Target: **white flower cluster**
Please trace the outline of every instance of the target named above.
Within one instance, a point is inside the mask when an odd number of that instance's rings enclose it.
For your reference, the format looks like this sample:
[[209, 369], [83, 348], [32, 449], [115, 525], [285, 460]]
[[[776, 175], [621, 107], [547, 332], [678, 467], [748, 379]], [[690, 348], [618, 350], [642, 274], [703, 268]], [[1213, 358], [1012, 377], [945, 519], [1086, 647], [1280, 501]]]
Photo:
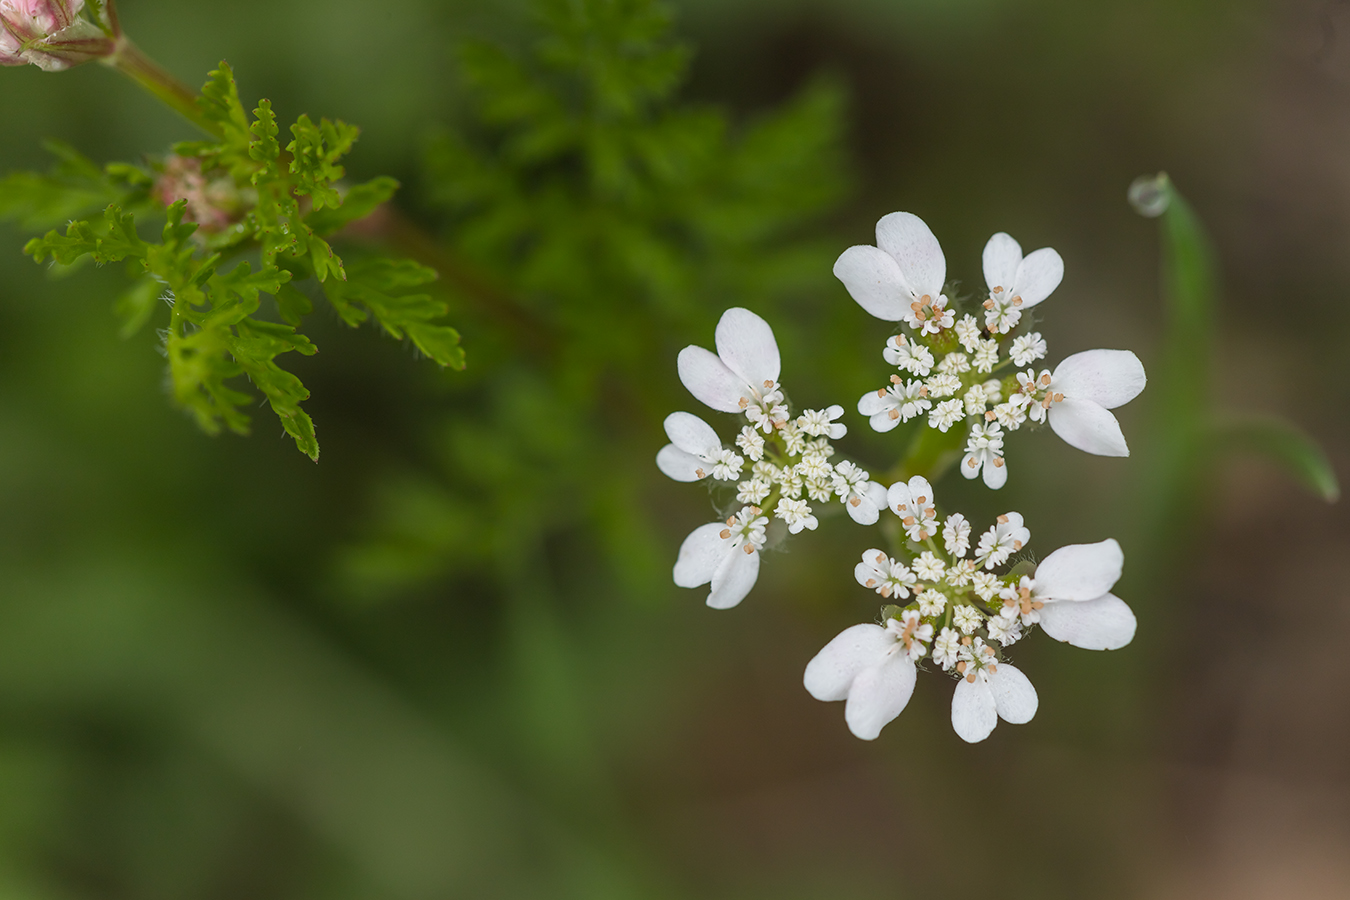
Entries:
[[763, 319], [746, 309], [732, 308], [723, 314], [715, 331], [716, 354], [697, 346], [686, 347], [677, 358], [680, 377], [693, 396], [715, 410], [743, 414], [748, 421], [735, 439], [735, 449], [725, 446], [711, 426], [693, 414], [677, 411], [666, 418], [664, 427], [671, 442], [657, 453], [657, 466], [676, 481], [712, 480], [735, 482], [739, 510], [724, 522], [710, 523], [694, 530], [682, 544], [674, 572], [675, 584], [692, 588], [711, 583], [707, 605], [723, 609], [737, 605], [755, 584], [770, 517], [781, 520], [791, 535], [819, 527], [812, 505], [839, 501], [854, 520], [867, 526], [876, 523], [887, 502], [886, 488], [870, 480], [869, 473], [848, 461], [832, 462], [835, 451], [829, 440], [844, 437], [847, 427], [836, 421], [845, 413], [842, 405], [807, 411], [793, 418], [778, 381], [782, 360], [771, 328]]
[[961, 474], [972, 479], [982, 474], [989, 488], [1000, 489], [1008, 478], [1003, 449], [1004, 437], [1027, 423], [1046, 424], [1070, 445], [1100, 456], [1129, 456], [1128, 446], [1111, 410], [1140, 394], [1147, 380], [1140, 361], [1130, 351], [1096, 350], [1070, 355], [1055, 368], [994, 377], [1009, 367], [1027, 367], [1047, 356], [1047, 344], [1038, 331], [1013, 336], [1025, 312], [1046, 300], [1063, 279], [1063, 261], [1056, 251], [1047, 247], [1024, 256], [1020, 245], [1006, 233], [994, 234], [983, 249], [983, 269], [989, 295], [982, 303], [983, 320], [967, 312], [958, 318], [943, 290], [946, 272], [945, 258], [936, 237], [922, 220], [908, 212], [889, 213], [876, 224], [877, 246], [851, 246], [836, 261], [833, 272], [868, 313], [884, 320], [905, 323], [915, 334], [892, 336], [883, 350], [883, 359], [902, 373], [890, 376], [891, 385], [863, 395], [857, 409], [879, 433], [918, 418], [944, 434], [958, 427], [966, 442]]
[[1033, 567], [1028, 560], [999, 573], [1032, 539], [1019, 513], [1006, 513], [980, 535], [971, 554], [970, 524], [958, 513], [939, 521], [930, 483], [918, 476], [889, 487], [888, 503], [913, 547], [926, 547], [901, 561], [876, 548], [865, 551], [854, 572], [857, 582], [893, 602], [882, 609], [882, 625], [860, 623], [845, 630], [827, 644], [805, 668], [804, 686], [817, 700], [845, 702], [845, 721], [856, 736], [870, 741], [905, 708], [914, 688], [918, 669], [927, 660], [957, 681], [952, 703], [952, 728], [966, 741], [977, 742], [990, 735], [999, 718], [1017, 725], [1030, 721], [1039, 706], [1036, 691], [1025, 675], [1005, 659], [1005, 650], [1038, 626], [1052, 638], [1086, 649], [1118, 649], [1132, 641], [1136, 625], [1132, 610], [1110, 592], [1122, 573], [1123, 554], [1116, 540], [1059, 548]]

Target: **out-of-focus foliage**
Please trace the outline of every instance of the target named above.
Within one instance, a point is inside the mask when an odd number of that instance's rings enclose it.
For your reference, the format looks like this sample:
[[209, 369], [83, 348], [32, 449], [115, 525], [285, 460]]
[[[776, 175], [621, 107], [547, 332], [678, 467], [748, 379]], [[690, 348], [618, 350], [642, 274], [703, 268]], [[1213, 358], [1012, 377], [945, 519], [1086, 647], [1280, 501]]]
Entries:
[[[323, 119], [317, 125], [303, 114], [290, 129], [293, 138], [283, 149], [271, 103], [262, 99], [251, 123], [241, 103], [231, 68], [224, 62], [208, 79], [198, 103], [205, 123], [218, 139], [177, 144], [170, 159], [153, 169], [114, 163], [101, 170], [66, 146], [51, 144], [59, 162], [49, 174], [17, 173], [0, 182], [0, 213], [30, 226], [84, 214], [101, 203], [109, 203], [100, 218], [74, 218], [64, 230], [31, 240], [24, 250], [40, 263], [48, 257], [66, 267], [90, 258], [99, 265], [125, 261], [137, 283], [116, 303], [125, 336], [136, 333], [149, 321], [161, 294], [171, 307], [169, 325], [162, 331], [173, 398], [208, 433], [249, 431], [251, 417], [242, 410], [254, 400], [228, 383], [243, 375], [260, 390], [299, 449], [315, 461], [320, 453], [313, 421], [300, 405], [310, 394], [297, 376], [279, 366], [275, 358], [290, 351], [311, 356], [318, 348], [296, 329], [313, 306], [296, 284], [315, 279], [346, 323], [354, 326], [372, 316], [392, 337], [409, 337], [418, 349], [444, 366], [463, 368], [464, 358], [454, 328], [434, 323], [448, 311], [445, 302], [403, 290], [433, 281], [435, 272], [409, 262], [375, 258], [354, 266], [350, 276], [326, 239], [391, 196], [398, 183], [383, 177], [352, 188], [350, 205], [335, 185], [346, 173], [338, 161], [351, 150], [359, 132], [352, 126]], [[135, 213], [158, 213], [154, 199], [170, 203], [160, 243], [145, 242], [137, 232]], [[281, 323], [258, 317], [264, 295], [274, 296]], [[221, 271], [230, 259], [256, 251], [258, 271], [246, 260]]]
[[470, 42], [460, 50], [463, 75], [471, 90], [471, 118], [435, 137], [426, 153], [425, 191], [452, 258], [436, 267], [454, 273], [469, 259], [476, 277], [457, 286], [497, 336], [492, 380], [465, 394], [444, 429], [442, 479], [403, 475], [385, 487], [383, 511], [372, 538], [349, 557], [349, 572], [371, 587], [413, 581], [476, 561], [504, 571], [521, 547], [537, 546], [553, 532], [569, 534], [579, 518], [597, 524], [609, 557], [630, 580], [662, 551], [642, 542], [648, 520], [634, 491], [652, 451], [615, 442], [624, 418], [655, 421], [671, 383], [673, 335], [704, 335], [726, 305], [765, 306], [808, 286], [827, 287], [830, 249], [812, 240], [804, 229], [839, 199], [845, 184], [840, 155], [842, 99], [836, 86], [815, 83], [773, 114], [738, 127], [723, 109], [676, 100], [690, 53], [669, 36], [669, 11], [648, 0], [548, 0], [536, 6], [542, 35], [528, 53], [516, 54], [492, 43]]

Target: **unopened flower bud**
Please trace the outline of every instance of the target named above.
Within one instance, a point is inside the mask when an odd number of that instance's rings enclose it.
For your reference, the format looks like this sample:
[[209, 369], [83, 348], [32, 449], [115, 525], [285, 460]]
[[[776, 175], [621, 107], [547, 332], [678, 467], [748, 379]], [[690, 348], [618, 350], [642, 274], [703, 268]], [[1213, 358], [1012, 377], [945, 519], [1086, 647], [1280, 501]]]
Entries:
[[90, 60], [109, 56], [115, 51], [115, 41], [103, 28], [80, 15], [84, 7], [84, 0], [0, 0], [0, 65], [35, 65], [46, 71], [60, 71]]

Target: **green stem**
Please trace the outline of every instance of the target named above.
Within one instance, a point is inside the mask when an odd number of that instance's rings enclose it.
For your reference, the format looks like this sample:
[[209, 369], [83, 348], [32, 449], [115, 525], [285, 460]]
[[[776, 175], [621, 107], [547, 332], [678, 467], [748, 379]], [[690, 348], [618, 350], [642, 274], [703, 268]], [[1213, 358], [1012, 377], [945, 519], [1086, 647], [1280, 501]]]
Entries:
[[207, 134], [218, 139], [224, 136], [217, 124], [207, 119], [197, 104], [198, 95], [144, 53], [123, 34], [117, 40], [116, 50], [101, 62], [121, 72]]
[[944, 433], [935, 428], [921, 427], [911, 444], [905, 457], [899, 461], [887, 476], [889, 483], [904, 481], [916, 475], [922, 475], [931, 482], [938, 480], [958, 459], [968, 431], [967, 426], [963, 425]]

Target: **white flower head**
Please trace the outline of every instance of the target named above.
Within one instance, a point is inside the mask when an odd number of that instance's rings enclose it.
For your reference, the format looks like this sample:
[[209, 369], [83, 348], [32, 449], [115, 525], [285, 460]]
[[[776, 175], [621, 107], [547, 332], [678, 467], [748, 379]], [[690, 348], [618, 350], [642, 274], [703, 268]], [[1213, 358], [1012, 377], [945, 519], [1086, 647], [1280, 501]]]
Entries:
[[[941, 294], [945, 278], [945, 260], [938, 241], [924, 222], [910, 213], [898, 212], [884, 216], [876, 226], [877, 246], [860, 245], [849, 248], [836, 261], [833, 271], [855, 301], [874, 317], [893, 322], [904, 320], [913, 328], [931, 333], [953, 325], [951, 313], [945, 310], [946, 298]], [[934, 310], [941, 310], [945, 315], [933, 315]]]
[[756, 476], [738, 483], [737, 502], [746, 505], [757, 505], [763, 502], [771, 492], [772, 484], [767, 480]]
[[771, 462], [765, 460], [761, 460], [754, 463], [752, 467], [752, 472], [754, 476], [771, 482], [776, 483], [781, 479], [782, 473], [780, 469]]
[[933, 660], [945, 670], [950, 671], [956, 664], [960, 647], [960, 635], [958, 631], [945, 626], [937, 636], [933, 644]]
[[1038, 706], [1038, 698], [1034, 688], [1024, 674], [1010, 664], [998, 661], [994, 648], [985, 644], [981, 638], [976, 637], [968, 644], [963, 643], [955, 669], [961, 676], [953, 696], [952, 711], [953, 728], [962, 739], [971, 743], [982, 741], [992, 732], [999, 718], [1014, 724], [1024, 724], [1033, 718]]
[[997, 576], [985, 571], [975, 571], [972, 576], [973, 591], [983, 600], [989, 603], [995, 597], [1001, 586]]
[[706, 602], [711, 608], [724, 609], [736, 606], [748, 593], [757, 579], [761, 550], [765, 542], [765, 531], [768, 521], [757, 507], [747, 506], [726, 521], [710, 523], [695, 529], [683, 542], [674, 569], [674, 581], [679, 587], [694, 588], [711, 583], [711, 590]]
[[1052, 248], [1043, 248], [1023, 257], [1020, 245], [1006, 233], [999, 232], [990, 238], [983, 252], [983, 269], [990, 296], [985, 302], [986, 324], [991, 330], [1006, 333], [1015, 327], [1024, 311], [1037, 305], [1049, 296], [1063, 279], [1063, 260]]
[[843, 406], [833, 405], [824, 410], [807, 410], [797, 419], [797, 424], [802, 432], [813, 437], [826, 436], [833, 439], [843, 438], [847, 432], [847, 427], [843, 424], [834, 422], [844, 414]]
[[953, 618], [958, 628], [965, 634], [969, 635], [982, 624], [984, 617], [975, 607], [967, 604], [955, 606], [953, 613]]
[[903, 599], [908, 597], [916, 581], [915, 575], [908, 567], [874, 548], [866, 551], [862, 554], [862, 560], [855, 568], [855, 578], [859, 584], [875, 591], [886, 599]]
[[805, 448], [806, 436], [801, 429], [796, 420], [787, 420], [778, 425], [778, 435], [784, 442], [786, 452], [791, 456], [801, 455]]
[[832, 481], [834, 473], [834, 468], [823, 456], [816, 454], [808, 454], [803, 456], [801, 460], [795, 467], [795, 474], [805, 481]]
[[942, 578], [946, 567], [945, 562], [929, 551], [925, 551], [913, 561], [913, 568], [918, 578], [927, 581], [935, 582]]
[[933, 632], [932, 625], [921, 623], [921, 614], [914, 610], [906, 610], [897, 618], [888, 619], [886, 629], [903, 647], [911, 660], [916, 661], [923, 657], [927, 651], [926, 644], [932, 640]]
[[971, 560], [958, 559], [952, 563], [945, 575], [945, 582], [953, 588], [962, 588], [972, 583], [973, 578], [976, 573], [977, 565], [975, 561]]
[[1036, 361], [1045, 357], [1047, 350], [1047, 344], [1038, 331], [1016, 337], [1011, 346], [1010, 355], [1015, 365], [1020, 366], [1027, 366]]
[[966, 416], [982, 416], [988, 404], [988, 397], [985, 387], [979, 383], [969, 388], [963, 398]]
[[981, 327], [975, 317], [967, 314], [955, 324], [955, 333], [961, 345], [969, 352], [975, 352], [981, 337]]
[[858, 411], [861, 415], [868, 416], [871, 427], [878, 432], [890, 431], [902, 422], [907, 422], [931, 407], [927, 386], [915, 379], [904, 384], [898, 376], [893, 376], [893, 386], [864, 394], [858, 404]]
[[818, 520], [812, 513], [808, 504], [802, 500], [784, 497], [778, 501], [773, 515], [784, 520], [791, 534], [798, 534], [804, 529], [815, 530], [818, 526]]
[[1016, 431], [1026, 420], [1025, 404], [1017, 402], [1018, 398], [996, 405], [991, 411], [996, 421], [1004, 428], [1010, 431]]
[[952, 396], [961, 386], [961, 379], [952, 373], [939, 372], [931, 377], [925, 382], [929, 395], [936, 399]]
[[742, 427], [741, 431], [736, 440], [737, 445], [751, 462], [757, 462], [762, 459], [765, 445], [764, 439], [754, 426], [748, 425]]
[[835, 466], [832, 486], [835, 493], [843, 503], [851, 518], [863, 525], [872, 525], [878, 521], [880, 510], [887, 505], [887, 492], [884, 486], [869, 480], [869, 473], [848, 461], [844, 461]]
[[1052, 373], [1045, 369], [1037, 376], [1030, 369], [1019, 376], [1019, 400], [1027, 406], [1027, 413], [1035, 421], [1049, 420], [1050, 427], [1069, 445], [1096, 455], [1124, 457], [1130, 453], [1117, 419], [1109, 411], [1130, 401], [1142, 391], [1146, 384], [1146, 376], [1142, 364], [1132, 352], [1119, 350], [1091, 350], [1072, 355], [1061, 362]]
[[939, 403], [929, 415], [928, 423], [930, 427], [936, 428], [941, 432], [946, 433], [952, 425], [964, 418], [964, 408], [963, 401], [956, 399], [948, 399]]
[[1002, 616], [996, 616], [989, 619], [987, 625], [988, 633], [991, 640], [997, 640], [1002, 647], [1010, 646], [1022, 637], [1022, 623], [1016, 618], [1009, 619]]
[[919, 605], [919, 613], [924, 616], [931, 617], [940, 615], [946, 607], [947, 597], [940, 591], [932, 587], [921, 592], [917, 598]]
[[976, 549], [975, 557], [988, 570], [1004, 564], [1013, 552], [1020, 551], [1030, 541], [1030, 531], [1024, 526], [1022, 516], [1014, 511], [998, 516], [996, 524], [982, 535]]
[[895, 335], [889, 338], [882, 357], [890, 364], [921, 378], [927, 376], [934, 366], [934, 357], [929, 349], [904, 335]]
[[953, 513], [945, 518], [942, 534], [946, 551], [954, 557], [964, 557], [969, 548], [971, 528], [970, 524], [961, 513]]
[[971, 367], [970, 358], [964, 353], [956, 351], [946, 354], [937, 367], [939, 372], [958, 375], [969, 371]]
[[1003, 433], [998, 423], [988, 422], [976, 422], [971, 428], [966, 447], [966, 454], [960, 466], [961, 474], [968, 479], [973, 479], [983, 471], [985, 484], [992, 489], [998, 490], [1006, 483], [1007, 477], [1006, 461], [1003, 456]]
[[1113, 538], [1094, 544], [1069, 545], [1053, 551], [1039, 564], [1032, 579], [1024, 578], [1021, 585], [1029, 587], [1028, 595], [1019, 595], [1019, 614], [1023, 610], [1035, 614], [1043, 631], [1051, 637], [1085, 649], [1106, 650], [1118, 649], [1130, 643], [1135, 633], [1136, 620], [1129, 606], [1110, 592], [1123, 570], [1123, 551]]
[[846, 629], [829, 642], [807, 665], [803, 679], [805, 688], [816, 699], [824, 701], [845, 701], [845, 720], [851, 732], [860, 739], [872, 740], [879, 736], [881, 729], [901, 713], [912, 695], [917, 672], [910, 650], [917, 641], [913, 631], [909, 636], [909, 647], [902, 639], [904, 624], [897, 631], [890, 628], [891, 619], [885, 627], [872, 624], [859, 624]]
[[891, 485], [888, 491], [888, 506], [899, 517], [910, 540], [921, 542], [937, 532], [935, 501], [932, 488], [928, 481], [921, 476], [914, 476], [907, 482], [898, 482]]
[[974, 353], [972, 362], [977, 371], [988, 374], [998, 363], [998, 343], [990, 338], [980, 341]]
[[736, 460], [735, 468], [739, 471], [740, 457], [723, 449], [720, 439], [712, 428], [700, 418], [687, 412], [674, 412], [665, 419], [664, 426], [671, 443], [662, 448], [657, 454], [656, 461], [662, 472], [672, 479], [683, 482], [698, 481], [720, 471], [724, 474], [728, 473], [731, 460]]
[[781, 366], [780, 354], [771, 328], [762, 318], [746, 309], [732, 308], [724, 312], [715, 330], [716, 354], [691, 344], [680, 352], [677, 362], [680, 379], [693, 396], [712, 408], [724, 412], [743, 413], [766, 433], [787, 419], [787, 409], [777, 382]]

